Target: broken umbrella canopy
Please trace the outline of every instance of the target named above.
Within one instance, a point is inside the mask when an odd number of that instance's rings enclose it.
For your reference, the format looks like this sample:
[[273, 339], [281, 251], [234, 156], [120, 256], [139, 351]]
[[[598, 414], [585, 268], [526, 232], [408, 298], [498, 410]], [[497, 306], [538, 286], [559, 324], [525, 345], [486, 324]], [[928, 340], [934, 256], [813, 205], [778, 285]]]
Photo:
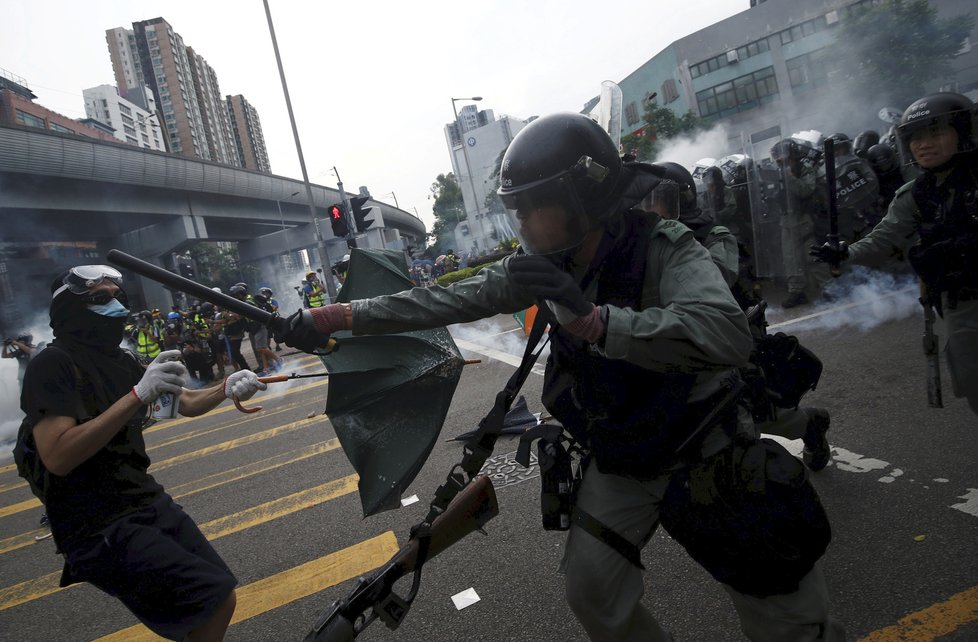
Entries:
[[[330, 375], [326, 411], [347, 456], [360, 478], [359, 490], [364, 517], [399, 506], [401, 496], [423, 466], [439, 435], [460, 376], [464, 361], [446, 328], [385, 335], [355, 336], [346, 331], [332, 335], [339, 341], [339, 349], [321, 357]], [[351, 253], [349, 273], [337, 299], [342, 302], [399, 292], [414, 286], [407, 274], [403, 253], [389, 250], [355, 249]]]

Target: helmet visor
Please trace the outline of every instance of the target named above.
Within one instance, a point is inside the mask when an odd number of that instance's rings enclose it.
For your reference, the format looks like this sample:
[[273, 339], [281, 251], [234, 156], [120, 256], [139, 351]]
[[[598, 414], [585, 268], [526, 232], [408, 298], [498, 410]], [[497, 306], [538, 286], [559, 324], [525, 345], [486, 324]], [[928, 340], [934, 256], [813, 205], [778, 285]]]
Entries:
[[510, 221], [524, 251], [529, 254], [553, 254], [579, 246], [590, 230], [590, 222], [574, 188], [573, 179], [569, 174], [565, 174], [523, 191], [500, 194], [501, 199], [506, 208]]
[[63, 280], [63, 286], [53, 292], [52, 298], [56, 296], [65, 290], [77, 295], [85, 294], [107, 278], [121, 288], [122, 280], [122, 274], [114, 268], [104, 265], [85, 265], [71, 268]]
[[[963, 150], [961, 143], [958, 121], [962, 116], [966, 117], [971, 116], [965, 112], [957, 111], [938, 115], [933, 118], [920, 119], [896, 127], [897, 143], [902, 163], [907, 166], [921, 162], [926, 166], [931, 159], [926, 156], [936, 154], [943, 158], [949, 159], [959, 151]], [[921, 143], [926, 141], [928, 143], [923, 149], [917, 148], [926, 158], [918, 158], [914, 155], [913, 146], [914, 142]]]
[[656, 213], [663, 219], [678, 219], [680, 211], [680, 188], [679, 184], [671, 180], [666, 179], [659, 182], [657, 186], [647, 194], [638, 207], [644, 211]]

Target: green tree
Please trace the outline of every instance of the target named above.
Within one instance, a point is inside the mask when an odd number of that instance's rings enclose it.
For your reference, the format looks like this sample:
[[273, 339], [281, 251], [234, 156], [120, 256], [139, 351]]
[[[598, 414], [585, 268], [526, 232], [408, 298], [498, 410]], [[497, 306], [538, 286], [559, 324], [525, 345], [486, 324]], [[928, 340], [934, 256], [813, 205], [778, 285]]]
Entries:
[[842, 78], [853, 98], [878, 104], [892, 104], [901, 108], [925, 94], [927, 86], [951, 75], [953, 59], [974, 26], [973, 15], [965, 14], [939, 20], [937, 9], [926, 0], [883, 0], [874, 6], [865, 5], [842, 21], [832, 49], [837, 75]]
[[218, 286], [224, 291], [228, 285], [241, 281], [248, 283], [253, 289], [260, 275], [259, 271], [255, 266], [241, 264], [237, 243], [231, 243], [223, 244], [207, 242], [199, 242], [188, 251], [190, 255], [196, 263], [198, 272], [197, 281], [210, 287]]
[[442, 242], [446, 237], [450, 238], [459, 222], [464, 219], [465, 215], [464, 203], [461, 189], [453, 173], [439, 174], [430, 188], [434, 201], [432, 209], [436, 221], [427, 236], [436, 244]]
[[643, 116], [644, 126], [640, 134], [625, 136], [622, 140], [622, 148], [628, 153], [635, 155], [636, 160], [650, 162], [654, 161], [665, 142], [681, 135], [689, 135], [708, 128], [709, 122], [690, 111], [680, 116], [668, 107], [647, 103], [647, 109]]

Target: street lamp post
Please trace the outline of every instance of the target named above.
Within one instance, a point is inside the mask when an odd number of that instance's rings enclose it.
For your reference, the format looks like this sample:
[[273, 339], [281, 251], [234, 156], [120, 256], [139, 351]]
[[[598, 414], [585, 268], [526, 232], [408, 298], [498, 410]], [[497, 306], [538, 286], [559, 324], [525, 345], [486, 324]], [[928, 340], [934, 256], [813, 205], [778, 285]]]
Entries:
[[391, 193], [384, 194], [384, 196], [388, 195], [388, 194], [392, 196], [392, 197], [394, 201], [396, 209], [400, 209], [394, 192], [389, 192]]
[[[306, 193], [307, 201], [315, 231], [322, 270], [324, 275], [330, 274], [331, 267], [327, 249], [315, 212], [312, 190], [305, 164], [287, 84], [272, 21], [268, 0], [264, 0], [264, 4], [270, 35], [283, 89], [284, 96], [290, 120]], [[337, 291], [332, 279], [324, 277], [331, 302], [336, 300]]]
[[476, 209], [476, 218], [479, 222], [479, 227], [484, 237], [484, 229], [478, 195], [476, 193], [472, 174], [472, 170], [467, 152], [467, 148], [462, 125], [459, 120], [457, 110], [455, 105], [456, 101], [482, 101], [481, 95], [468, 98], [451, 98], [456, 125], [463, 153], [469, 183]]

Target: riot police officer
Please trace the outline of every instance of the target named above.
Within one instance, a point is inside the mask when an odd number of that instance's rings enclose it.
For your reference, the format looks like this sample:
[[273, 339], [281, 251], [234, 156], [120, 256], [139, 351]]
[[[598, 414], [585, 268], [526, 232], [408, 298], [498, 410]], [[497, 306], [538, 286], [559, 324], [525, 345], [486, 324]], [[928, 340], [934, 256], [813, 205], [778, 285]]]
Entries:
[[[621, 162], [616, 145], [599, 125], [581, 114], [556, 114], [536, 119], [516, 136], [503, 157], [498, 194], [508, 209], [522, 249], [461, 282], [297, 311], [280, 330], [287, 345], [310, 351], [324, 344], [327, 334], [341, 329], [370, 334], [429, 328], [523, 310], [538, 301], [552, 315], [551, 352], [544, 381], [543, 404], [590, 453], [574, 508], [587, 513], [637, 549], [646, 546], [654, 533], [672, 476], [685, 467], [675, 458], [685, 439], [694, 439], [688, 456], [697, 462], [726, 448], [737, 435], [752, 431], [723, 391], [747, 361], [752, 343], [746, 320], [707, 251], [681, 222], [662, 219], [634, 209], [665, 175], [663, 166]], [[563, 563], [568, 603], [591, 639], [627, 642], [671, 639], [642, 601], [642, 571], [603, 538], [575, 521], [570, 527]], [[725, 584], [747, 635], [753, 639], [836, 640], [841, 632], [828, 616], [826, 591], [819, 568], [810, 564], [794, 589], [771, 597], [748, 596]]]
[[972, 410], [978, 414], [978, 150], [978, 129], [975, 122], [975, 106], [968, 97], [953, 93], [937, 93], [918, 99], [907, 108], [896, 130], [900, 151], [905, 163], [916, 163], [923, 173], [897, 191], [886, 215], [870, 234], [851, 246], [826, 244], [810, 248], [817, 260], [828, 262], [844, 261], [871, 266], [881, 265], [905, 253], [926, 290], [926, 305], [934, 305], [943, 318], [947, 340], [945, 348], [955, 396], [966, 397]]

